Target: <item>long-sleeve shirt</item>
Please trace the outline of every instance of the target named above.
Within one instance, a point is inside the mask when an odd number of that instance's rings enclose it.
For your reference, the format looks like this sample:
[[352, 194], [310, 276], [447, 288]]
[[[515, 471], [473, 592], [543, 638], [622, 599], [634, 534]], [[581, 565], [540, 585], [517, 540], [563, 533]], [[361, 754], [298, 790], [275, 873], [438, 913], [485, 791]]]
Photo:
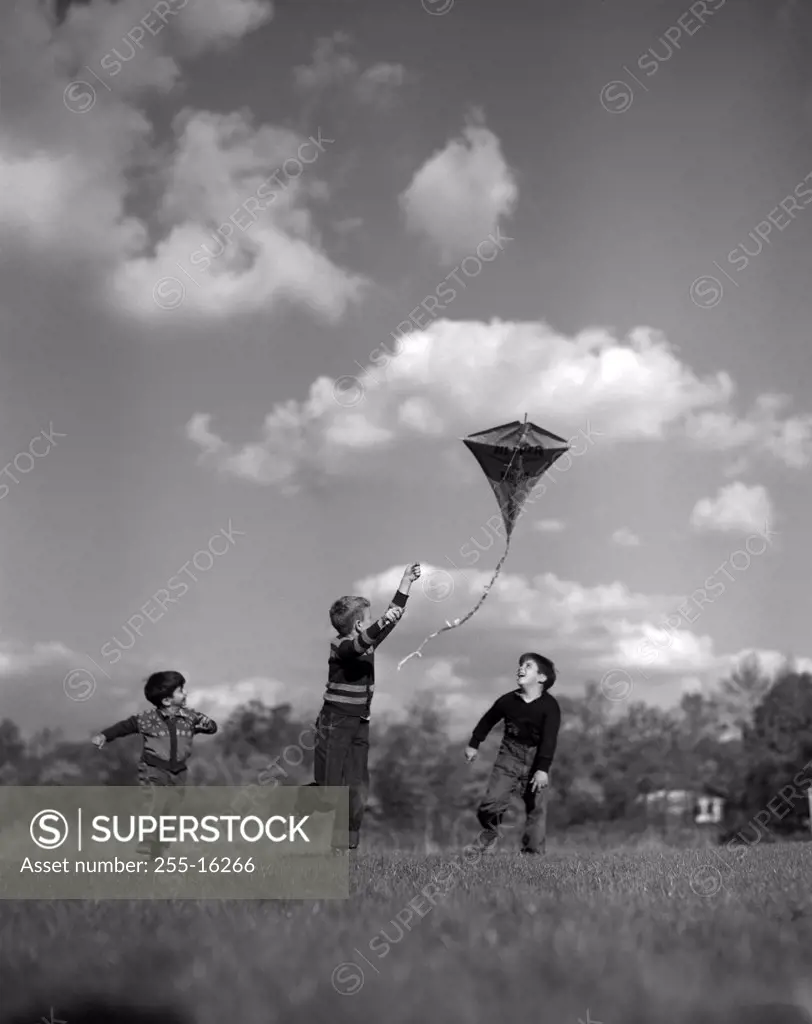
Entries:
[[[383, 615], [365, 630], [346, 636], [338, 636], [332, 640], [328, 666], [328, 681], [324, 698], [325, 706], [337, 708], [344, 714], [364, 718], [369, 718], [374, 688], [374, 651], [391, 632], [396, 623], [387, 621]], [[409, 595], [398, 590], [392, 599], [387, 610], [396, 607], [405, 608]]]
[[547, 691], [531, 702], [525, 701], [518, 690], [501, 696], [484, 715], [474, 729], [469, 744], [474, 749], [478, 748], [495, 726], [501, 721], [505, 722], [504, 741], [513, 741], [523, 746], [537, 748], [531, 771], [549, 771], [555, 753], [561, 717], [558, 702]]
[[211, 718], [193, 709], [183, 708], [174, 714], [166, 714], [152, 707], [117, 723], [102, 732], [107, 742], [129, 735], [139, 734], [143, 740], [141, 760], [151, 766], [164, 769], [176, 774], [185, 769], [192, 752], [194, 735], [201, 733], [211, 735], [217, 732], [217, 724]]

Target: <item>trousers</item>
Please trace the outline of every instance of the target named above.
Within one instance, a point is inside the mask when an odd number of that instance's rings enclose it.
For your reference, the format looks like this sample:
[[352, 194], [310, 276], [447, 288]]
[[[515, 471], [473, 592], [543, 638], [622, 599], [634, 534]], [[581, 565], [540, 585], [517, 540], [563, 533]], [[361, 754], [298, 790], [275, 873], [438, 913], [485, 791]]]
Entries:
[[520, 793], [525, 809], [525, 826], [521, 841], [521, 851], [528, 853], [545, 853], [546, 847], [547, 792], [543, 789], [535, 794], [531, 789], [532, 765], [536, 755], [536, 747], [528, 747], [511, 740], [504, 740], [499, 750], [488, 784], [486, 792], [478, 808], [477, 817], [485, 833], [483, 838], [486, 846], [493, 845], [498, 839], [500, 826], [514, 793]]
[[[161, 796], [161, 790], [170, 789], [180, 789], [180, 797], [182, 801], [188, 773], [186, 769], [175, 774], [166, 769], [154, 766], [142, 761], [138, 763], [138, 782], [143, 791], [142, 812], [147, 815], [158, 817], [169, 812], [175, 803]], [[142, 852], [150, 852], [154, 858], [167, 846], [156, 839], [146, 842]]]
[[314, 754], [314, 779], [317, 786], [340, 787], [346, 785], [349, 789], [349, 806], [348, 829], [344, 830], [340, 822], [336, 822], [333, 833], [332, 846], [341, 849], [355, 849], [358, 845], [360, 832], [369, 792], [368, 756], [369, 752], [369, 722], [356, 716], [344, 714], [337, 709], [324, 705], [316, 724], [317, 739]]

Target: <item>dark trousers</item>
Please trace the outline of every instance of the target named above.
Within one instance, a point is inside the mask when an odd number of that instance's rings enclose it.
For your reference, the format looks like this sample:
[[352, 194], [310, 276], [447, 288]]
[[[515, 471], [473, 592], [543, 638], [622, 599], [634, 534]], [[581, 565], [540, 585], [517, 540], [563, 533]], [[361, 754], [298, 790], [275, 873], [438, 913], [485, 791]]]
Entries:
[[486, 793], [477, 811], [477, 817], [485, 833], [483, 839], [486, 846], [492, 845], [498, 839], [500, 826], [514, 793], [520, 793], [525, 807], [526, 819], [521, 844], [522, 851], [529, 853], [544, 853], [546, 846], [546, 824], [547, 808], [546, 789], [535, 793], [531, 790], [532, 766], [536, 753], [536, 747], [526, 747], [512, 741], [503, 741], [497, 756], [489, 781]]
[[333, 833], [333, 847], [356, 849], [369, 791], [368, 755], [369, 751], [369, 723], [356, 716], [344, 714], [337, 709], [324, 705], [316, 724], [317, 741], [314, 753], [314, 778], [317, 786], [349, 787], [349, 810], [348, 835], [338, 824]]
[[[159, 817], [166, 812], [169, 801], [162, 799], [157, 791], [163, 788], [178, 788], [182, 790], [186, 786], [187, 770], [176, 773], [171, 772], [167, 769], [154, 766], [141, 761], [138, 766], [138, 782], [143, 791], [144, 799], [143, 814]], [[157, 840], [147, 840], [142, 852], [149, 853], [154, 857], [158, 856], [164, 848], [168, 848], [167, 844], [162, 844]]]

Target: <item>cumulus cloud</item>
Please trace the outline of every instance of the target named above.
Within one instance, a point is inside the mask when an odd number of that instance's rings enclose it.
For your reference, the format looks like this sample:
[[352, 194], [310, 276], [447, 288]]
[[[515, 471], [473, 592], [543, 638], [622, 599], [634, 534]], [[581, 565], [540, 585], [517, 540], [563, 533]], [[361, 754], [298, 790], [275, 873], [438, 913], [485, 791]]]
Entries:
[[[477, 679], [481, 673], [483, 637], [487, 637], [488, 655], [504, 666], [513, 663], [518, 648], [544, 649], [547, 654], [576, 668], [578, 686], [588, 679], [612, 681], [616, 677], [636, 679], [638, 689], [649, 683], [648, 697], [653, 696], [656, 685], [678, 684], [687, 676], [715, 679], [731, 660], [715, 653], [712, 639], [675, 623], [673, 612], [684, 600], [678, 595], [636, 593], [620, 582], [587, 586], [546, 573], [531, 577], [508, 573], [500, 575], [477, 614], [473, 632], [462, 625], [455, 641], [468, 651], [467, 659], [456, 659], [453, 672], [443, 669], [451, 683], [437, 688], [457, 694], [456, 679]], [[415, 587], [405, 616], [398, 628], [398, 644], [404, 656], [445, 621], [453, 621], [473, 608], [491, 574], [473, 569], [448, 570], [425, 564], [421, 583]], [[355, 582], [356, 589], [376, 600], [387, 600], [397, 587], [402, 569], [396, 567]], [[447, 641], [440, 637], [425, 648], [420, 672], [425, 673], [434, 660], [447, 661]]]
[[760, 485], [748, 486], [741, 482], [735, 482], [720, 489], [715, 498], [704, 498], [697, 502], [691, 516], [691, 524], [695, 529], [745, 533], [763, 531], [766, 525], [774, 522], [774, 512], [772, 502], [766, 489]]
[[[601, 651], [612, 629], [616, 629], [618, 638], [624, 636], [625, 622], [642, 621], [659, 613], [664, 617], [681, 601], [676, 595], [649, 595], [632, 592], [621, 582], [587, 587], [573, 581], [563, 580], [550, 572], [530, 578], [518, 574], [504, 573], [497, 578], [486, 601], [477, 613], [477, 621], [484, 629], [540, 631], [568, 644], [576, 637], [583, 650]], [[453, 619], [466, 613], [478, 599], [492, 574], [472, 568], [450, 570], [424, 563], [421, 581], [414, 588], [408, 612], [409, 627], [415, 634], [427, 626], [436, 628], [436, 619]], [[355, 582], [356, 591], [381, 601], [389, 598], [398, 586], [403, 567], [393, 568]]]
[[[791, 402], [791, 398], [785, 394], [765, 393], [757, 398], [751, 410], [742, 418], [735, 417], [729, 410], [703, 410], [690, 417], [686, 425], [688, 436], [706, 449], [726, 452], [745, 449], [750, 453], [767, 453], [791, 468], [801, 468], [809, 464], [812, 453], [812, 413], [781, 417]], [[749, 462], [742, 457], [730, 472], [742, 472]]]
[[223, 722], [239, 707], [247, 704], [252, 701], [258, 701], [268, 706], [276, 706], [289, 703], [295, 712], [307, 713], [312, 710], [312, 692], [286, 684], [279, 680], [266, 677], [252, 677], [234, 682], [227, 682], [201, 688], [195, 696], [194, 706], [219, 722]]
[[640, 545], [640, 539], [635, 533], [626, 527], [622, 527], [613, 532], [611, 539], [614, 544], [621, 546], [632, 547]]
[[61, 729], [68, 739], [85, 737], [137, 710], [139, 703], [139, 694], [133, 692], [132, 684], [106, 678], [94, 667], [88, 668], [87, 657], [58, 642], [44, 642], [28, 645], [11, 641], [0, 641], [0, 701], [2, 705], [0, 716], [12, 719], [25, 734], [37, 731], [46, 723], [52, 728]]
[[[734, 393], [734, 383], [724, 371], [701, 378], [682, 362], [662, 333], [641, 326], [621, 340], [605, 329], [590, 328], [569, 339], [542, 322], [477, 322], [438, 320], [422, 331], [412, 331], [399, 337], [392, 353], [383, 346], [371, 355], [371, 365], [359, 377], [317, 378], [304, 402], [293, 400], [277, 405], [267, 416], [260, 438], [243, 446], [229, 444], [210, 430], [200, 439], [190, 425], [190, 436], [198, 441], [206, 461], [224, 471], [261, 483], [294, 485], [301, 471], [336, 473], [380, 472], [382, 464], [371, 457], [409, 439], [450, 437], [468, 434], [473, 426], [520, 418], [526, 409], [545, 409], [545, 426], [564, 436], [595, 430], [588, 443], [607, 444], [640, 439], [658, 439], [683, 429], [686, 417], [703, 408], [727, 407]], [[210, 423], [203, 412], [193, 424]]]
[[337, 31], [332, 36], [319, 38], [315, 46], [311, 63], [294, 67], [294, 83], [300, 92], [311, 95], [324, 94], [334, 94], [337, 89], [349, 88], [360, 103], [386, 108], [390, 106], [400, 88], [415, 77], [400, 64], [387, 62], [374, 63], [362, 71], [359, 62], [349, 51], [353, 41], [348, 33]]
[[[691, 619], [674, 613], [684, 602], [678, 595], [636, 593], [620, 582], [587, 586], [546, 573], [531, 578], [516, 574], [500, 575], [477, 615], [473, 629], [467, 624], [426, 646], [420, 666], [420, 677], [461, 723], [465, 718], [465, 704], [475, 694], [492, 694], [492, 679], [484, 679], [484, 658], [493, 658], [498, 671], [508, 673], [520, 649], [542, 649], [560, 663], [570, 666], [561, 679], [578, 690], [588, 678], [599, 682], [610, 701], [633, 695], [634, 699], [678, 701], [680, 693], [715, 684], [754, 652], [765, 673], [773, 678], [786, 661], [775, 651], [718, 652], [711, 637], [690, 628]], [[491, 574], [470, 569], [448, 570], [424, 563], [422, 580], [413, 590], [407, 611], [397, 631], [398, 661], [447, 620], [452, 621], [472, 608]], [[355, 582], [354, 587], [377, 601], [387, 601], [398, 585], [402, 568], [393, 568]], [[800, 672], [812, 668], [812, 659], [801, 657], [794, 661]], [[387, 658], [387, 677], [396, 671], [391, 646]], [[449, 642], [467, 654], [448, 656]], [[413, 661], [402, 670], [415, 671]]]
[[254, 125], [247, 113], [217, 114], [186, 109], [174, 119], [171, 141], [159, 141], [144, 108], [149, 97], [180, 87], [182, 59], [230, 44], [270, 19], [273, 7], [265, 0], [202, 0], [169, 4], [170, 13], [158, 16], [149, 0], [71, 5], [60, 24], [44, 5], [4, 5], [0, 10], [0, 58], [4, 72], [3, 124], [0, 128], [0, 233], [45, 266], [49, 263], [92, 267], [92, 283], [113, 316], [152, 320], [158, 317], [220, 316], [271, 309], [284, 300], [300, 304], [331, 320], [360, 294], [364, 281], [334, 264], [324, 252], [308, 203], [323, 188], [316, 165], [329, 163], [329, 142], [315, 143], [285, 129]]
[[437, 249], [441, 261], [449, 265], [474, 251], [478, 244], [496, 232], [502, 222], [513, 213], [518, 199], [518, 187], [513, 173], [503, 156], [500, 142], [496, 135], [482, 124], [474, 122], [465, 127], [461, 137], [450, 140], [444, 148], [433, 155], [415, 172], [411, 182], [399, 199], [407, 228], [412, 232], [423, 236]]

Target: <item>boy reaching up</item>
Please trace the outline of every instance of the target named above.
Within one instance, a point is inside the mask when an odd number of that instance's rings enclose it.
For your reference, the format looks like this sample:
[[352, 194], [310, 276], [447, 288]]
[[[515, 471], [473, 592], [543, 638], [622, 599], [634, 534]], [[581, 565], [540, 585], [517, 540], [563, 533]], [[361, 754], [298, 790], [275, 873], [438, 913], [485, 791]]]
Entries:
[[514, 792], [520, 791], [525, 806], [526, 820], [521, 849], [524, 854], [544, 853], [546, 843], [546, 791], [549, 784], [549, 772], [555, 752], [560, 724], [560, 708], [557, 701], [548, 692], [556, 680], [555, 668], [551, 660], [530, 651], [520, 656], [517, 674], [517, 689], [499, 698], [485, 714], [475, 728], [464, 755], [470, 764], [477, 756], [479, 746], [500, 721], [505, 720], [504, 736], [491, 774], [486, 793], [477, 811], [477, 817], [484, 831], [483, 843], [486, 849], [492, 848], [498, 838], [498, 830]]
[[349, 787], [349, 830], [348, 843], [334, 831], [333, 845], [335, 849], [357, 849], [369, 788], [368, 760], [370, 711], [374, 688], [374, 652], [402, 617], [412, 583], [422, 574], [419, 562], [407, 567], [386, 612], [378, 620], [372, 621], [369, 599], [357, 596], [341, 597], [331, 605], [329, 616], [338, 636], [332, 641], [328, 665], [328, 679], [323, 706], [316, 723], [316, 745], [314, 755], [314, 785], [318, 787]]

